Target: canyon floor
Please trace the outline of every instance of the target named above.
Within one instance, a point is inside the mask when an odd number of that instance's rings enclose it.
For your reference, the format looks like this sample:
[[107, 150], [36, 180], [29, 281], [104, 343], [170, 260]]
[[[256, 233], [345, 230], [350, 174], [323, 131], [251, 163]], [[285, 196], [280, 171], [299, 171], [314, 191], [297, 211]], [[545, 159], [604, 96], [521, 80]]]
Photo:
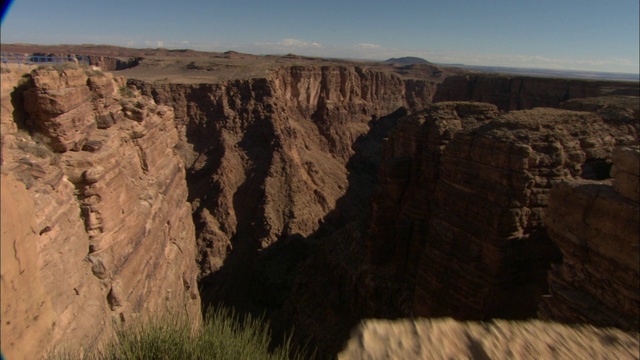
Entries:
[[535, 358], [546, 357], [569, 358], [582, 351], [595, 356], [637, 359], [640, 309], [640, 185], [640, 85], [636, 82], [600, 81], [487, 74], [431, 64], [400, 64], [303, 57], [292, 54], [276, 56], [86, 45], [49, 46], [2, 44], [2, 52], [64, 56], [85, 55], [91, 65], [2, 64], [2, 351], [11, 358], [34, 358], [59, 345], [100, 344], [114, 327], [161, 311], [184, 315], [195, 322], [208, 307], [223, 304], [252, 315], [264, 315], [272, 322], [275, 340], [294, 327], [293, 344], [314, 347], [321, 358]]

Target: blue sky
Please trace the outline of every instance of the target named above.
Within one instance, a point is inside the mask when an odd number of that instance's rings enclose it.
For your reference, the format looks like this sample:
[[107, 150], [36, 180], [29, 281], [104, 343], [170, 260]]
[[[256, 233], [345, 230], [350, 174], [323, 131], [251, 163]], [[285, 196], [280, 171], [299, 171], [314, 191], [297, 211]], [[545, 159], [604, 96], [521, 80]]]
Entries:
[[70, 44], [93, 43], [137, 47], [191, 48], [197, 50], [222, 51], [232, 50], [257, 54], [295, 53], [303, 55], [369, 59], [383, 59], [402, 56], [418, 56], [434, 62], [445, 63], [639, 73], [639, 0], [587, 0], [491, 1], [473, 0], [319, 1], [241, 1], [203, 1], [129, 0], [93, 1], [14, 0], [2, 23], [1, 40], [5, 43]]

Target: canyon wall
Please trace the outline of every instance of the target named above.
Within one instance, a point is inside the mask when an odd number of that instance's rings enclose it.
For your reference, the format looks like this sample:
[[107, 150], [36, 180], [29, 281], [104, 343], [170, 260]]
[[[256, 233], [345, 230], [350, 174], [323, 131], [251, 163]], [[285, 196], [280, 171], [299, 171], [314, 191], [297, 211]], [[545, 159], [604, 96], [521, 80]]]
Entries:
[[111, 335], [115, 325], [159, 314], [182, 314], [198, 321], [200, 304], [196, 281], [198, 270], [195, 260], [195, 233], [187, 197], [184, 166], [173, 149], [178, 140], [171, 108], [157, 105], [151, 100], [126, 91], [123, 79], [89, 69], [66, 66], [38, 69], [23, 77], [2, 73], [2, 351], [10, 359], [35, 359], [57, 346], [92, 348]]
[[640, 330], [640, 235], [638, 231], [640, 227], [640, 149], [636, 146], [616, 148], [613, 154], [612, 179], [601, 181], [580, 180], [562, 183], [550, 193], [549, 202], [544, 221], [551, 237], [563, 253], [563, 263], [554, 265], [549, 273], [549, 296], [544, 297], [540, 307], [540, 318], [571, 323], [588, 323], [603, 326], [612, 326], [636, 332]]
[[[187, 176], [201, 254], [200, 259], [203, 278], [218, 271], [238, 273], [249, 271], [256, 249], [264, 249], [279, 241], [295, 237], [307, 237], [332, 224], [341, 224], [366, 208], [371, 185], [362, 179], [358, 191], [348, 192], [350, 178], [347, 166], [354, 153], [353, 144], [370, 130], [370, 122], [405, 106], [416, 109], [429, 102], [435, 88], [434, 83], [415, 81], [406, 83], [395, 74], [354, 66], [309, 66], [282, 66], [265, 78], [229, 81], [210, 84], [151, 83], [135, 80], [128, 82], [159, 102], [175, 108], [177, 129], [185, 135], [181, 143], [183, 158], [188, 167]], [[211, 291], [219, 294], [233, 292], [229, 287]], [[230, 271], [237, 264], [244, 270]]]
[[[370, 317], [394, 318], [412, 316], [452, 316], [459, 319], [521, 319], [537, 317], [539, 303], [549, 295], [547, 275], [550, 266], [568, 259], [567, 252], [542, 222], [554, 188], [567, 181], [608, 178], [613, 154], [617, 146], [638, 143], [638, 122], [625, 118], [604, 118], [601, 113], [542, 108], [504, 113], [491, 103], [441, 102], [399, 119], [383, 145], [377, 185], [373, 193], [370, 223], [353, 224], [321, 240], [315, 254], [304, 267], [282, 312], [305, 334], [328, 353], [339, 351], [336, 345], [360, 319]], [[632, 282], [639, 276], [629, 271], [617, 287], [630, 286], [619, 295], [612, 288], [606, 291], [611, 305], [621, 296], [626, 296], [625, 307], [634, 305]], [[638, 216], [632, 205], [621, 218], [625, 233], [638, 231], [632, 220]], [[617, 277], [622, 268], [607, 267], [598, 272], [598, 279]], [[638, 241], [625, 238], [625, 249], [637, 247]], [[618, 309], [612, 313], [620, 319], [628, 315], [627, 310]], [[632, 260], [634, 254], [620, 248], [620, 255]], [[554, 311], [568, 315], [556, 300]], [[558, 210], [558, 223], [562, 223], [563, 210]], [[572, 322], [582, 322], [584, 318], [572, 317]], [[602, 230], [594, 224], [594, 233]]]
[[562, 103], [572, 99], [578, 99], [608, 96], [631, 96], [637, 98], [639, 94], [637, 83], [627, 82], [577, 80], [567, 79], [485, 74], [465, 74], [447, 77], [439, 86], [433, 100], [434, 102], [447, 101], [471, 101], [491, 103], [496, 105], [503, 110], [516, 110], [529, 109], [535, 107], [559, 107]]
[[[364, 317], [447, 316], [470, 319], [535, 317], [541, 297], [548, 293], [547, 272], [552, 263], [561, 263], [562, 253], [548, 235], [541, 219], [551, 188], [566, 179], [607, 177], [612, 150], [618, 145], [637, 142], [637, 109], [631, 103], [634, 86], [551, 79], [522, 78], [517, 88], [481, 98], [494, 104], [446, 103], [428, 107], [431, 99], [443, 101], [462, 90], [446, 83], [421, 87], [390, 74], [343, 66], [292, 66], [279, 69], [266, 78], [198, 85], [129, 81], [144, 93], [176, 109], [178, 127], [184, 129], [183, 151], [201, 252], [203, 286], [213, 302], [221, 299], [247, 310], [268, 309], [275, 324], [294, 324], [299, 342], [310, 341], [328, 354], [336, 354], [352, 326]], [[537, 107], [554, 106], [582, 111], [540, 109], [504, 114], [505, 110]], [[416, 112], [426, 106], [426, 110], [400, 120], [403, 114]], [[604, 93], [611, 99], [594, 106]], [[506, 104], [501, 96], [520, 101]], [[489, 84], [485, 95], [497, 90]], [[623, 107], [614, 104], [623, 97]]]
[[560, 255], [551, 242], [542, 223], [542, 211], [547, 206], [550, 189], [565, 179], [578, 178], [609, 159], [614, 146], [637, 141], [637, 132], [624, 126], [612, 126], [595, 114], [542, 108], [497, 115], [496, 109], [484, 104], [454, 103], [440, 103], [401, 121], [386, 145], [380, 173], [379, 187], [373, 200], [374, 207], [369, 245], [373, 265], [407, 277], [407, 281], [415, 286], [415, 293], [408, 297], [412, 303], [403, 305], [409, 313], [425, 316], [452, 316], [467, 319], [530, 317], [535, 314], [541, 295], [546, 293], [546, 272], [551, 262], [560, 262]]

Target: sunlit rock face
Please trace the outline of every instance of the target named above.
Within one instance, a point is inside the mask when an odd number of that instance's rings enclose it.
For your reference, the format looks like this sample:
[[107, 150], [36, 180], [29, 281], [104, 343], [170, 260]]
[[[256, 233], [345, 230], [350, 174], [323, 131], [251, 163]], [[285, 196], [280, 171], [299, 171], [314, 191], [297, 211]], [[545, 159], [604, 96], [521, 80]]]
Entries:
[[553, 358], [557, 359], [598, 358], [637, 359], [638, 337], [615, 328], [597, 328], [590, 326], [570, 326], [534, 320], [524, 321], [514, 321], [496, 320], [488, 322], [466, 322], [456, 321], [450, 318], [399, 320], [365, 320], [354, 330], [346, 348], [338, 355], [338, 359], [441, 359], [445, 358], [500, 359], [506, 358], [529, 359]]
[[115, 324], [160, 313], [185, 313], [196, 321], [200, 305], [196, 282], [197, 275], [195, 233], [187, 197], [184, 166], [174, 151], [178, 138], [171, 109], [132, 93], [124, 97], [124, 81], [93, 70], [68, 68], [60, 69], [39, 69], [16, 81], [16, 89], [6, 88], [3, 73], [2, 119], [2, 350], [8, 358], [37, 358], [56, 346], [74, 347], [95, 345], [110, 335]]

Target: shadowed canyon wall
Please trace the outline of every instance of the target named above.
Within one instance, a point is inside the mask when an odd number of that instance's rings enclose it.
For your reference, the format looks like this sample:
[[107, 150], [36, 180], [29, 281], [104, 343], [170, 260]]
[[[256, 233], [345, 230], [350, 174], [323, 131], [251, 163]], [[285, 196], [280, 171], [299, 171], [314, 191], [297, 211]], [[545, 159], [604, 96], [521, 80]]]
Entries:
[[116, 324], [164, 312], [181, 313], [197, 321], [199, 317], [200, 303], [196, 280], [197, 276], [195, 233], [187, 197], [184, 166], [172, 150], [178, 139], [173, 120], [173, 110], [133, 94], [121, 96], [124, 80], [90, 70], [68, 69], [39, 69], [22, 78], [10, 73], [2, 77], [2, 351], [10, 359], [32, 359], [43, 355], [54, 346], [92, 347], [108, 337]]
[[[366, 206], [371, 185], [363, 184], [361, 198], [348, 199], [346, 206], [335, 212], [336, 202], [347, 193], [348, 175], [345, 166], [354, 152], [351, 145], [370, 128], [368, 123], [403, 106], [419, 108], [430, 101], [436, 84], [425, 83], [419, 87], [416, 80], [408, 85], [395, 75], [354, 66], [292, 66], [278, 69], [265, 79], [238, 80], [209, 85], [153, 84], [133, 80], [129, 82], [160, 103], [170, 105], [176, 109], [177, 128], [185, 132], [183, 157], [188, 165], [187, 177], [201, 252], [202, 277], [221, 269], [239, 266], [246, 270], [233, 269], [234, 275], [249, 270], [257, 249], [266, 248], [278, 241], [293, 237], [307, 237], [332, 223], [341, 224]], [[214, 291], [219, 294], [233, 292], [227, 288]], [[250, 281], [223, 281], [237, 285]]]
[[563, 262], [553, 266], [549, 274], [550, 295], [544, 298], [540, 308], [541, 318], [572, 323], [581, 322], [636, 331], [640, 328], [640, 284], [639, 280], [640, 254], [640, 203], [640, 149], [636, 146], [615, 148], [613, 155], [612, 179], [601, 181], [579, 180], [561, 184], [551, 191], [545, 218], [545, 224], [552, 238], [563, 253]]
[[[460, 319], [485, 319], [496, 318], [521, 319], [537, 317], [539, 302], [548, 294], [547, 273], [552, 263], [562, 264], [564, 250], [547, 232], [543, 219], [552, 189], [564, 182], [583, 178], [608, 178], [612, 155], [616, 146], [638, 143], [638, 120], [631, 124], [625, 116], [613, 121], [595, 113], [543, 108], [502, 113], [494, 105], [479, 103], [443, 102], [400, 119], [384, 142], [376, 187], [372, 200], [371, 222], [347, 227], [322, 241], [315, 256], [303, 270], [285, 307], [285, 315], [330, 353], [337, 351], [335, 343], [347, 336], [349, 328], [365, 317], [450, 316]], [[615, 277], [618, 270], [603, 267], [595, 270], [601, 278]], [[638, 239], [623, 233], [620, 242], [637, 249]], [[635, 232], [636, 227], [630, 219], [623, 224], [625, 231]], [[638, 212], [625, 207], [625, 215], [637, 220]], [[630, 272], [628, 282], [638, 277]], [[633, 295], [626, 303], [633, 305]]]
[[374, 266], [390, 266], [394, 272], [416, 277], [412, 309], [415, 315], [432, 316], [448, 315], [468, 319], [528, 317], [534, 315], [541, 295], [546, 292], [546, 272], [551, 262], [558, 262], [560, 257], [542, 226], [542, 211], [547, 205], [550, 188], [564, 180], [579, 177], [585, 164], [608, 160], [615, 144], [633, 143], [636, 134], [628, 129], [611, 127], [595, 114], [546, 109], [522, 111], [496, 116], [495, 108], [483, 104], [441, 103], [401, 121], [389, 142], [381, 170], [380, 188], [375, 199], [370, 245]]

